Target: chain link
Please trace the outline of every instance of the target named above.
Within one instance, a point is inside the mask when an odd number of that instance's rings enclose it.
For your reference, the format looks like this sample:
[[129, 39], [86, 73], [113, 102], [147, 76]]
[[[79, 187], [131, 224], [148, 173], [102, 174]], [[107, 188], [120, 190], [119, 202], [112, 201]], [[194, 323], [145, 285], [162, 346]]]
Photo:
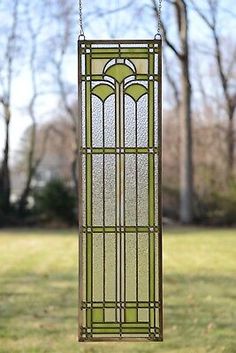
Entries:
[[155, 38], [159, 38], [157, 37], [161, 38], [161, 16], [162, 4], [162, 0], [159, 0], [159, 2], [157, 12], [157, 32], [155, 36]]
[[83, 40], [85, 38], [83, 26], [83, 15], [82, 0], [79, 0], [79, 27], [80, 29], [79, 34], [79, 38], [82, 38], [83, 36]]

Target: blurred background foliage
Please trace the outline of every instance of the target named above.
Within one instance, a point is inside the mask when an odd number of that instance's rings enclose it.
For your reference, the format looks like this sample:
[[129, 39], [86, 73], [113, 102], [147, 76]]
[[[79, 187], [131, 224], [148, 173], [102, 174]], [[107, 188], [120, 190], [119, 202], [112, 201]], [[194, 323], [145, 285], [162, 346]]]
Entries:
[[[0, 6], [0, 147], [0, 226], [61, 222], [67, 224], [76, 224], [77, 156], [77, 97], [76, 42], [78, 34], [78, 10], [73, 0], [14, 0], [10, 1], [2, 0]], [[179, 221], [186, 223], [198, 223], [216, 225], [231, 225], [236, 223], [235, 111], [236, 103], [236, 41], [234, 35], [236, 12], [234, 1], [209, 0], [205, 1], [177, 0], [163, 2], [162, 29], [164, 41], [164, 57], [163, 196], [164, 215], [166, 222]], [[111, 2], [103, 1], [84, 2], [84, 26], [88, 37], [101, 38], [128, 37], [153, 38], [156, 31], [158, 2], [153, 0]]]

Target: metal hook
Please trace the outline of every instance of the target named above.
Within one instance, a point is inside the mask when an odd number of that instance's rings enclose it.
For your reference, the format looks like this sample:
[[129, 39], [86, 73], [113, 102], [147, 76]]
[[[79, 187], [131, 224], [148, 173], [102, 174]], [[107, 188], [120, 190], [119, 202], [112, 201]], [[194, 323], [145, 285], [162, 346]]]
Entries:
[[80, 33], [82, 34], [79, 34], [79, 38], [77, 38], [81, 41], [84, 41], [85, 40], [85, 36], [84, 33]]
[[162, 40], [162, 35], [160, 33], [156, 33], [154, 37], [155, 40]]

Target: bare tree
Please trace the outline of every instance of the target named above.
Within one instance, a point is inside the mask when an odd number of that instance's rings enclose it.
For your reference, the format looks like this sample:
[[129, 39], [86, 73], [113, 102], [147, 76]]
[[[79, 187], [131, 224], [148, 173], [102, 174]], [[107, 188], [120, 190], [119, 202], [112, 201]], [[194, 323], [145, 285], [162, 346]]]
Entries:
[[43, 9], [40, 13], [36, 26], [33, 25], [34, 19], [34, 15], [33, 11], [30, 11], [30, 3], [26, 1], [26, 9], [25, 14], [30, 41], [30, 48], [29, 67], [31, 75], [32, 96], [31, 97], [28, 108], [28, 113], [30, 118], [32, 122], [29, 132], [30, 133], [26, 155], [25, 172], [26, 176], [25, 183], [23, 190], [20, 196], [18, 204], [20, 213], [24, 212], [27, 204], [27, 200], [29, 195], [31, 191], [31, 186], [33, 178], [40, 164], [45, 153], [46, 146], [50, 131], [50, 129], [46, 131], [42, 144], [41, 153], [36, 156], [35, 150], [36, 148], [37, 124], [38, 126], [35, 106], [38, 98], [42, 93], [42, 92], [38, 90], [37, 77], [37, 61], [36, 63], [37, 55], [38, 43], [39, 37], [41, 33], [41, 29], [43, 28], [44, 13]]
[[78, 146], [77, 119], [77, 109], [74, 109], [73, 102], [75, 96], [77, 91], [76, 87], [67, 80], [64, 75], [64, 70], [66, 66], [66, 61], [68, 57], [69, 51], [71, 49], [72, 35], [71, 29], [73, 28], [74, 19], [73, 16], [73, 3], [62, 1], [57, 4], [56, 16], [55, 18], [57, 22], [58, 26], [58, 32], [61, 34], [57, 34], [56, 37], [52, 38], [52, 44], [57, 47], [57, 53], [51, 59], [51, 63], [53, 67], [54, 74], [53, 75], [54, 80], [59, 90], [58, 94], [59, 96], [60, 102], [63, 109], [70, 122], [70, 127], [72, 134], [74, 138], [72, 142], [73, 146], [73, 157], [71, 163], [71, 170], [72, 178], [75, 190], [78, 191], [77, 170]]
[[[48, 140], [49, 136], [53, 136], [50, 132], [58, 130], [52, 124], [48, 124], [47, 129], [43, 130], [39, 128], [38, 121], [37, 101], [40, 96], [55, 93], [60, 97], [61, 104], [67, 115], [71, 119], [74, 138], [77, 139], [76, 128], [76, 111], [70, 105], [68, 100], [69, 90], [67, 83], [63, 75], [64, 62], [70, 43], [70, 34], [71, 22], [69, 21], [72, 9], [71, 4], [63, 0], [59, 2], [49, 2], [45, 0], [47, 7], [47, 11], [44, 11], [44, 6], [39, 6], [37, 21], [36, 25], [30, 6], [30, 2], [26, 1], [26, 12], [27, 24], [30, 40], [31, 49], [30, 54], [29, 67], [31, 74], [32, 94], [28, 109], [28, 113], [32, 123], [28, 133], [27, 140], [26, 157], [24, 162], [26, 178], [23, 190], [19, 200], [19, 210], [23, 212], [27, 204], [27, 200], [31, 190], [31, 185], [34, 177], [45, 155], [46, 150], [48, 147]], [[42, 61], [42, 57], [37, 59], [37, 52], [40, 51], [42, 43], [41, 33], [44, 28], [44, 22], [48, 26], [49, 19], [57, 24], [60, 29], [57, 34], [54, 31], [47, 36], [47, 44], [51, 43], [55, 49], [54, 55], [43, 52], [44, 63], [41, 67], [37, 61]], [[44, 68], [52, 62], [54, 68], [53, 83], [53, 89], [43, 89], [41, 83], [38, 79], [40, 73], [40, 69]], [[76, 169], [77, 149], [75, 149], [72, 165], [73, 180], [76, 186]], [[39, 150], [38, 129], [40, 130], [40, 143], [41, 147]], [[55, 92], [56, 84], [60, 90]], [[51, 76], [48, 71], [48, 78]], [[33, 12], [36, 10], [33, 7]], [[43, 37], [46, 35], [43, 32]]]
[[214, 44], [214, 54], [219, 76], [220, 81], [225, 101], [226, 107], [226, 111], [228, 118], [227, 141], [227, 175], [228, 177], [232, 176], [234, 161], [235, 140], [234, 131], [234, 118], [236, 107], [236, 92], [235, 85], [232, 90], [232, 71], [235, 66], [236, 56], [236, 48], [234, 45], [232, 57], [226, 68], [224, 57], [224, 49], [221, 44], [221, 40], [218, 28], [219, 28], [219, 8], [220, 0], [206, 0], [210, 11], [206, 12], [202, 11], [198, 6], [195, 1], [191, 0], [193, 7], [196, 12], [201, 18], [207, 26], [211, 32]]
[[[183, 0], [174, 0], [170, 2], [175, 10], [177, 24], [179, 43], [179, 47], [169, 40], [166, 28], [162, 20], [162, 24], [164, 39], [167, 45], [173, 52], [179, 61], [181, 69], [181, 80], [180, 103], [180, 218], [183, 223], [191, 223], [193, 219], [193, 173], [192, 150], [192, 126], [191, 103], [192, 90], [191, 89], [189, 64], [189, 36], [188, 13], [186, 2]], [[156, 0], [152, 0], [155, 13], [158, 14], [158, 8]]]
[[9, 136], [10, 124], [12, 115], [11, 111], [12, 95], [12, 84], [17, 51], [17, 29], [19, 16], [18, 15], [18, 10], [19, 0], [12, 0], [12, 21], [6, 41], [6, 47], [4, 57], [1, 63], [0, 72], [0, 84], [1, 88], [0, 97], [0, 104], [2, 108], [2, 114], [5, 127], [5, 137], [3, 155], [2, 161], [0, 165], [0, 205], [3, 211], [7, 212], [9, 210], [10, 202], [10, 194], [11, 188], [10, 181], [9, 158], [9, 151], [10, 145]]
[[65, 48], [62, 47], [61, 55], [58, 61], [55, 61], [55, 65], [57, 74], [57, 79], [61, 101], [67, 116], [70, 120], [70, 128], [74, 137], [73, 145], [73, 149], [74, 151], [71, 166], [72, 179], [74, 184], [75, 190], [78, 190], [77, 169], [78, 147], [77, 121], [77, 110], [73, 109], [72, 103], [70, 101], [69, 103], [70, 88], [65, 81], [62, 76], [62, 69], [64, 61], [65, 55]]

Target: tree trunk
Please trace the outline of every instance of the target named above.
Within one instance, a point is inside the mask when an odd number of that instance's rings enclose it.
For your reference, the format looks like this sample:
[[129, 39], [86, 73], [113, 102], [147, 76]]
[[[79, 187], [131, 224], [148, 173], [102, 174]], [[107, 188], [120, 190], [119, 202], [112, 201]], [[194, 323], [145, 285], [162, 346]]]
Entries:
[[233, 172], [234, 160], [234, 129], [233, 118], [234, 112], [233, 112], [229, 114], [228, 126], [227, 137], [227, 174], [228, 180], [230, 180], [232, 176]]
[[188, 16], [186, 3], [182, 0], [176, 0], [175, 4], [181, 51], [181, 55], [179, 56], [181, 68], [181, 88], [182, 97], [180, 111], [180, 219], [182, 223], [188, 224], [193, 221], [193, 174], [192, 151], [192, 130], [191, 107], [191, 89], [189, 67], [189, 54], [188, 31]]
[[180, 109], [180, 218], [181, 222], [187, 224], [192, 222], [193, 218], [193, 174], [192, 151], [192, 144], [191, 109], [191, 87], [189, 79], [188, 61], [182, 61], [181, 65], [182, 69], [182, 97]]
[[9, 134], [10, 116], [10, 112], [9, 107], [4, 107], [5, 113], [5, 128], [6, 130], [5, 143], [3, 155], [3, 159], [0, 171], [0, 206], [2, 210], [2, 211], [7, 213], [9, 211], [10, 201], [10, 181], [9, 160]]
[[[27, 173], [26, 182], [22, 193], [20, 197], [19, 204], [19, 211], [20, 213], [24, 213], [26, 209], [27, 204], [27, 200], [31, 190], [31, 187], [32, 179], [35, 173], [36, 167], [34, 159], [35, 155], [36, 133], [36, 126], [35, 122], [32, 125], [30, 143], [27, 164]], [[35, 121], [36, 120], [34, 118], [33, 121]], [[32, 112], [31, 115], [33, 114]]]
[[78, 134], [78, 130], [77, 126], [74, 126], [72, 129], [73, 132], [75, 137], [73, 156], [73, 160], [71, 166], [72, 179], [73, 181], [75, 194], [77, 198], [78, 194], [78, 155], [79, 149]]
[[[189, 31], [188, 24], [188, 14], [186, 1], [182, 0], [176, 0], [171, 2], [175, 9], [178, 32], [178, 37], [180, 44], [180, 49], [171, 41], [169, 40], [167, 31], [163, 22], [162, 23], [162, 27], [165, 41], [167, 45], [174, 53], [179, 61], [181, 68], [180, 117], [180, 218], [181, 222], [187, 224], [193, 222], [193, 174], [192, 151], [192, 136], [191, 101], [191, 89], [189, 67], [189, 46], [188, 35]], [[154, 10], [158, 13], [157, 1], [153, 0]]]

